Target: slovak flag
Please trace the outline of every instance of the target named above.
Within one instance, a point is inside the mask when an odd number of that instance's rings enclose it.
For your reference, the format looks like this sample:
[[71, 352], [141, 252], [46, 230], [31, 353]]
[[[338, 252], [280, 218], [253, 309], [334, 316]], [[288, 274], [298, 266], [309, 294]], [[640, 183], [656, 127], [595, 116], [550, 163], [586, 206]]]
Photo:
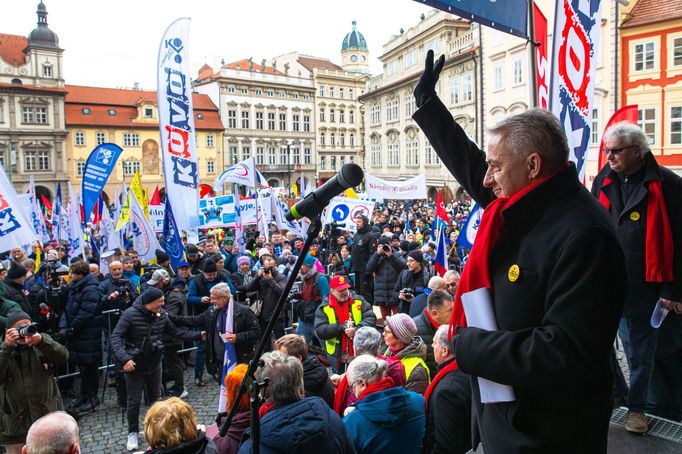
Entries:
[[447, 260], [447, 254], [445, 240], [445, 229], [441, 228], [439, 231], [438, 238], [436, 253], [434, 264], [434, 268], [437, 273], [442, 277], [448, 269]]
[[[225, 376], [237, 366], [237, 360], [235, 344], [225, 342], [225, 348], [224, 361], [221, 375], [220, 388], [220, 392], [218, 412], [225, 412], [227, 399], [226, 393], [225, 382]], [[233, 318], [235, 301], [231, 298], [228, 304], [226, 313], [224, 334], [230, 334], [234, 333]]]

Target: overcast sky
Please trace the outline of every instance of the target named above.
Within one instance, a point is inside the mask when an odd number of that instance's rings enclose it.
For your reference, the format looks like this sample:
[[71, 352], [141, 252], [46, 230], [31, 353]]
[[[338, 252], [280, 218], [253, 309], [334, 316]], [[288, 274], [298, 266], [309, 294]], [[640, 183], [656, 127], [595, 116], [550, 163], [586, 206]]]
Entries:
[[[358, 29], [365, 37], [369, 47], [372, 74], [381, 73], [381, 65], [377, 58], [386, 42], [402, 28], [407, 29], [417, 23], [421, 14], [428, 12], [429, 8], [413, 0], [245, 0], [115, 0], [46, 0], [49, 27], [58, 34], [64, 53], [65, 77], [68, 84], [114, 87], [131, 87], [138, 81], [142, 88], [155, 89], [155, 65], [160, 40], [166, 28], [174, 19], [185, 16], [191, 17], [190, 52], [194, 74], [203, 63], [213, 64], [223, 58], [228, 62], [251, 57], [257, 64], [263, 59], [294, 51], [327, 58], [339, 64], [342, 38], [352, 29], [351, 20], [358, 20]], [[39, 0], [14, 0], [11, 7], [4, 6], [0, 15], [0, 32], [25, 36], [36, 26], [37, 18], [35, 13]]]

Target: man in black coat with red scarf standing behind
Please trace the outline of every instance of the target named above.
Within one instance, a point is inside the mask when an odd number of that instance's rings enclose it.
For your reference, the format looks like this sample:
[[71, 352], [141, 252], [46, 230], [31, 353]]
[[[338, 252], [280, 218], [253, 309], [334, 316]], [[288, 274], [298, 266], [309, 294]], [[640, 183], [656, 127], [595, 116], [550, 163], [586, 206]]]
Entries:
[[[607, 213], [581, 184], [575, 167], [569, 163], [568, 141], [556, 116], [538, 108], [506, 119], [491, 129], [487, 155], [471, 141], [435, 93], [436, 82], [446, 60], [442, 55], [434, 66], [432, 51], [428, 51], [425, 70], [414, 92], [418, 109], [413, 116], [450, 172], [473, 199], [485, 208], [475, 243], [458, 287], [452, 321], [454, 353], [459, 369], [472, 377], [472, 404], [474, 415], [473, 444], [480, 440], [486, 453], [606, 452], [612, 393], [612, 378], [609, 361], [627, 285], [623, 253]], [[488, 294], [497, 331], [468, 327], [462, 306], [462, 295], [477, 290]], [[513, 395], [503, 399], [483, 399], [478, 377], [513, 387]]]

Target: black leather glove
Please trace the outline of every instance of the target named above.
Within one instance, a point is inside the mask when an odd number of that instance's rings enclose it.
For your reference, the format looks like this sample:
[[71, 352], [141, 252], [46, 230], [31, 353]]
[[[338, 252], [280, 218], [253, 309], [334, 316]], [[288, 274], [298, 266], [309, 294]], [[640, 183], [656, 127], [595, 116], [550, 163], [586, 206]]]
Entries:
[[444, 66], [445, 56], [441, 55], [434, 65], [434, 54], [433, 50], [428, 50], [425, 62], [425, 68], [413, 93], [415, 98], [416, 106], [420, 108], [430, 99], [436, 96], [435, 87], [443, 67]]

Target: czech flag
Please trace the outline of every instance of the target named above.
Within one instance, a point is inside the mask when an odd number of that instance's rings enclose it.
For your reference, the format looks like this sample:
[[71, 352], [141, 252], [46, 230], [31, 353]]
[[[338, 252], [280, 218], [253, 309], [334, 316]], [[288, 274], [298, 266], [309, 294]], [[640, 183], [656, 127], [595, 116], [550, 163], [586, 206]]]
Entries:
[[434, 266], [435, 271], [442, 277], [448, 269], [447, 260], [447, 254], [445, 240], [445, 229], [440, 229], [439, 232], [436, 253], [435, 259]]

